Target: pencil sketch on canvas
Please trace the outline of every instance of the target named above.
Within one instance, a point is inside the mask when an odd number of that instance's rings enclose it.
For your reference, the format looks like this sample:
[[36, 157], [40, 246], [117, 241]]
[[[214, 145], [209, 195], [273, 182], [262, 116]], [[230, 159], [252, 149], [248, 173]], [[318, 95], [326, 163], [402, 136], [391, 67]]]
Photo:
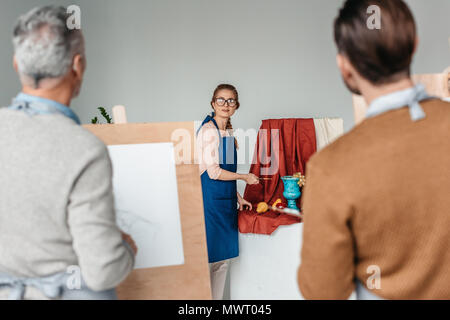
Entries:
[[121, 230], [131, 235], [139, 249], [136, 257], [135, 268], [145, 268], [184, 264], [184, 258], [180, 217], [173, 143], [151, 143], [147, 144], [113, 145], [108, 147], [113, 167], [113, 187], [114, 191], [117, 222]]

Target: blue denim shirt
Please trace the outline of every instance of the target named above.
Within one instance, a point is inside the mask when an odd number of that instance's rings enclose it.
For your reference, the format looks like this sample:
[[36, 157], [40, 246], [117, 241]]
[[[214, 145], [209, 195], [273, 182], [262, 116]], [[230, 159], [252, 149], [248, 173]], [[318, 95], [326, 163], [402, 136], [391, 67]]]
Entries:
[[378, 99], [373, 100], [366, 112], [366, 117], [370, 118], [391, 110], [399, 109], [407, 106], [412, 120], [415, 121], [426, 118], [426, 115], [419, 103], [419, 102], [427, 99], [434, 98], [426, 93], [425, 88], [421, 83], [407, 89], [394, 92], [377, 98]]
[[30, 115], [43, 114], [52, 114], [59, 113], [73, 120], [76, 124], [81, 124], [81, 123], [78, 117], [69, 107], [55, 101], [23, 93], [19, 93], [13, 100], [11, 106], [8, 108], [15, 110], [20, 110]]

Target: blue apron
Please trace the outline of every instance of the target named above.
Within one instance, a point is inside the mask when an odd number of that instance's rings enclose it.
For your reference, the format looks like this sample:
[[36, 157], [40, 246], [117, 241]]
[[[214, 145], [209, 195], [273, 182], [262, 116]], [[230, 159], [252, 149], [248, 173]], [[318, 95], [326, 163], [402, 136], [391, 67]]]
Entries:
[[[207, 243], [209, 262], [211, 263], [236, 257], [239, 255], [238, 236], [237, 190], [237, 186], [236, 181], [226, 181], [210, 179], [206, 170], [201, 176]], [[237, 172], [237, 157], [234, 137], [221, 137], [220, 131], [215, 120], [209, 114], [202, 123], [199, 129], [205, 124], [212, 121], [217, 129], [220, 141], [219, 146], [219, 165], [221, 169], [233, 172]]]

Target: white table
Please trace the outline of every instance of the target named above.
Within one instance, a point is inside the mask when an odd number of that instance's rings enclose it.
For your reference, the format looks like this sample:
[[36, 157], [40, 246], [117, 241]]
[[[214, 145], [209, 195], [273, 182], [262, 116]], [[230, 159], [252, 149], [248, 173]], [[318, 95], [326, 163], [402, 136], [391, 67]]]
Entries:
[[303, 224], [297, 222], [296, 224], [285, 226], [281, 226], [270, 235], [240, 234], [239, 239], [240, 253], [239, 257], [232, 260], [230, 271], [230, 296], [231, 300], [246, 299], [303, 299], [298, 287], [297, 280], [297, 270], [300, 263], [300, 251], [302, 238]]

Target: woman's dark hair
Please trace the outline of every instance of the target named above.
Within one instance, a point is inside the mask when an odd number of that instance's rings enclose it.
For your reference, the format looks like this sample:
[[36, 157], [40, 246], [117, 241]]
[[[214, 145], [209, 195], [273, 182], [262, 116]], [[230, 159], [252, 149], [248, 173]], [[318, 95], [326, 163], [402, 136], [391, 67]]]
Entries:
[[[229, 84], [219, 84], [214, 91], [211, 102], [211, 107], [216, 98], [217, 94], [220, 90], [229, 90], [233, 92], [235, 96], [236, 104], [236, 109], [238, 109], [240, 105], [239, 100], [238, 92], [236, 88], [233, 85]], [[232, 129], [232, 127], [230, 119], [228, 119], [226, 129]]]
[[[376, 85], [393, 82], [410, 75], [410, 66], [415, 47], [416, 37], [416, 27], [413, 16], [405, 2], [401, 0], [347, 0], [341, 9], [334, 23], [334, 37], [339, 53], [347, 57], [359, 73], [366, 79]], [[373, 5], [377, 6], [380, 10], [381, 28], [369, 28], [368, 21], [371, 15], [367, 9]]]

